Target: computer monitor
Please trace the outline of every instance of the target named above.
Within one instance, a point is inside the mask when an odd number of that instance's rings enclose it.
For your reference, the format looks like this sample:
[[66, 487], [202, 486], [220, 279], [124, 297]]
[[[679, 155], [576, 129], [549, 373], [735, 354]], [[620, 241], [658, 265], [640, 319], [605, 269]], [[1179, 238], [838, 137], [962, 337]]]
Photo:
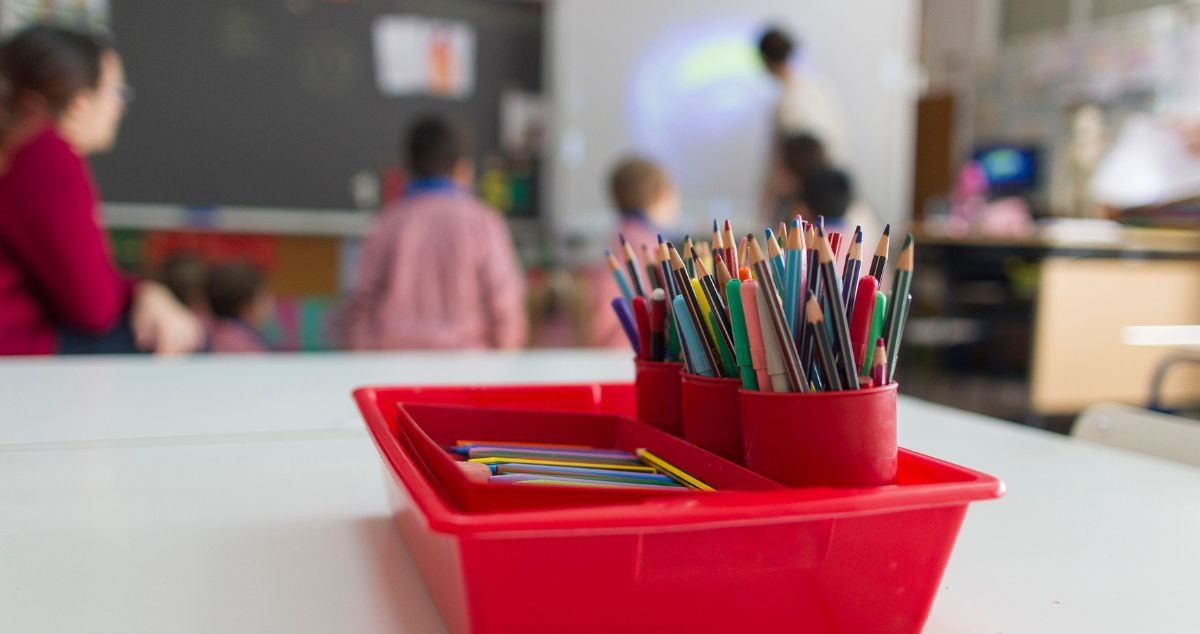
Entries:
[[978, 146], [972, 157], [980, 164], [986, 175], [989, 187], [993, 193], [1001, 192], [1012, 193], [1024, 192], [1036, 189], [1039, 183], [1039, 174], [1040, 152], [1036, 147], [1006, 144]]

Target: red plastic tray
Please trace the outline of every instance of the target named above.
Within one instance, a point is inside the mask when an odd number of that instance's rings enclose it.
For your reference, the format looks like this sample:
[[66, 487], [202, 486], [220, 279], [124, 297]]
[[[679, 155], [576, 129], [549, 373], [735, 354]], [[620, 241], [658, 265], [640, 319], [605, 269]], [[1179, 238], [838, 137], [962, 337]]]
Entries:
[[[630, 414], [634, 407], [632, 385], [536, 386], [532, 387], [364, 388], [354, 394], [390, 474], [388, 489], [402, 533], [448, 628], [453, 632], [774, 631], [843, 632], [917, 632], [924, 624], [969, 502], [1002, 496], [1003, 484], [991, 476], [901, 449], [897, 485], [867, 489], [780, 489], [663, 496], [610, 505], [470, 511], [459, 508], [421, 456], [415, 443], [398, 426], [400, 404], [470, 405], [479, 408], [559, 411], [563, 428], [576, 427], [580, 413]], [[493, 423], [493, 431], [502, 435], [507, 426]]]

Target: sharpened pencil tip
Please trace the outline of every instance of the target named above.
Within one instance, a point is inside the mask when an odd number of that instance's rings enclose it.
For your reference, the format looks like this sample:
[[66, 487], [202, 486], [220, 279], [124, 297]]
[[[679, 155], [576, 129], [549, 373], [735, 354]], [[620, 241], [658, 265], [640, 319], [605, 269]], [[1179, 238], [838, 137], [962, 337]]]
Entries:
[[717, 232], [718, 230], [718, 221], [714, 218], [712, 224], [713, 228], [713, 232]]
[[885, 227], [883, 231], [883, 235], [888, 236], [890, 236], [890, 223], [885, 225]]
[[619, 233], [619, 238], [620, 242], [623, 246], [628, 243], [623, 233]]

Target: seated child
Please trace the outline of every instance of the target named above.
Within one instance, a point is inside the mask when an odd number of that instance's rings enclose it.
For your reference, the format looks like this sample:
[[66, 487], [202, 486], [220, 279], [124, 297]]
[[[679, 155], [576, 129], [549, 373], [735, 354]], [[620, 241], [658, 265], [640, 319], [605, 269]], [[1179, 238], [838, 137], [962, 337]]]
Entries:
[[198, 315], [203, 316], [208, 315], [207, 288], [207, 279], [209, 271], [209, 265], [204, 259], [193, 253], [177, 253], [164, 260], [159, 271], [159, 281], [168, 288], [178, 301]]
[[273, 298], [262, 271], [253, 265], [243, 262], [230, 262], [211, 267], [206, 284], [208, 305], [211, 316], [209, 327], [209, 347], [211, 352], [268, 352], [272, 347], [259, 330], [270, 317], [273, 307]]
[[[641, 274], [646, 283], [643, 245], [649, 249], [652, 258], [657, 256], [658, 235], [665, 232], [678, 219], [680, 208], [678, 193], [663, 168], [646, 158], [630, 157], [618, 163], [612, 171], [609, 182], [610, 195], [619, 217], [618, 235], [613, 237], [607, 247], [622, 265], [624, 273], [624, 257], [619, 237], [623, 235], [639, 260]], [[620, 290], [612, 277], [608, 263], [604, 262], [589, 276], [592, 289], [589, 345], [597, 347], [629, 347], [629, 342], [610, 306], [612, 299], [620, 295]]]

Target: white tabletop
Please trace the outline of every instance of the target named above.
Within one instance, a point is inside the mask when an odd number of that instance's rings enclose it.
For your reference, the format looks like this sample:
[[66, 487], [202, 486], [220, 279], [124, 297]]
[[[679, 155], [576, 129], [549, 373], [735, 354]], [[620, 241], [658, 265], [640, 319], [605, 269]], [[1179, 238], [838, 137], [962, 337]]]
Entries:
[[[528, 353], [516, 355], [335, 355], [183, 360], [107, 359], [0, 362], [0, 626], [4, 631], [171, 632], [439, 632], [441, 621], [389, 517], [377, 454], [357, 420], [349, 389], [362, 383], [528, 382], [625, 379], [631, 374], [627, 355], [616, 353]], [[996, 475], [1008, 482], [1008, 497], [970, 506], [927, 629], [932, 632], [1197, 632], [1200, 619], [1194, 600], [1200, 550], [1200, 470], [1122, 452], [908, 399], [901, 399], [901, 444]]]

